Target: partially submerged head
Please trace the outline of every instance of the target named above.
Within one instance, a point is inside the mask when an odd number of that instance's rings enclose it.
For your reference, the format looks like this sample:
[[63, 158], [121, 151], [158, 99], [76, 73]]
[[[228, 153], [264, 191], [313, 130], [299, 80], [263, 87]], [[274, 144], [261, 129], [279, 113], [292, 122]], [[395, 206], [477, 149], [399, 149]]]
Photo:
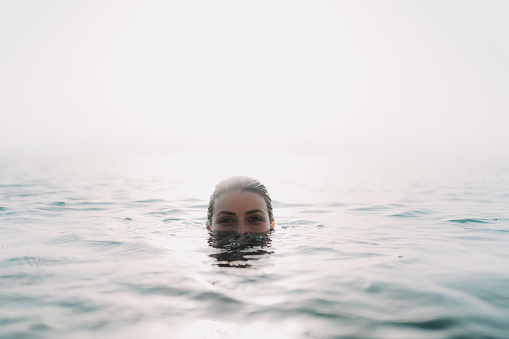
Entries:
[[236, 176], [222, 181], [216, 185], [215, 189], [210, 198], [207, 216], [207, 229], [214, 231], [230, 231], [235, 232], [241, 235], [245, 233], [260, 233], [269, 231], [274, 225], [274, 219], [271, 199], [265, 186], [257, 180], [249, 177]]

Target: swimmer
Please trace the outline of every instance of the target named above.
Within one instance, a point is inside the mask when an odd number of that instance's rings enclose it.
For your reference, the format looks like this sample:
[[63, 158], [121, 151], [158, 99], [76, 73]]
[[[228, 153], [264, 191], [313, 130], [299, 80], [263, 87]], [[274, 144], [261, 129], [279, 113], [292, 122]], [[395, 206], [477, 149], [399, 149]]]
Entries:
[[212, 245], [215, 247], [228, 247], [233, 248], [248, 245], [265, 245], [269, 239], [268, 234], [274, 227], [275, 223], [271, 199], [266, 188], [262, 183], [255, 179], [248, 177], [235, 176], [222, 181], [216, 185], [215, 189], [210, 198], [207, 216], [207, 229], [213, 233], [216, 237]]

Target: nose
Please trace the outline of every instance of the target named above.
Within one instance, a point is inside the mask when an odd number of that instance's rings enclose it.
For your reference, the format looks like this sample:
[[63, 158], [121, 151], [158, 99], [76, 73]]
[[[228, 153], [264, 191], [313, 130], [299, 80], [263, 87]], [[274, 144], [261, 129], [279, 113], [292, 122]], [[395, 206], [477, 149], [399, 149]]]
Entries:
[[243, 221], [240, 221], [238, 225], [237, 232], [240, 235], [242, 235], [246, 233], [246, 226]]

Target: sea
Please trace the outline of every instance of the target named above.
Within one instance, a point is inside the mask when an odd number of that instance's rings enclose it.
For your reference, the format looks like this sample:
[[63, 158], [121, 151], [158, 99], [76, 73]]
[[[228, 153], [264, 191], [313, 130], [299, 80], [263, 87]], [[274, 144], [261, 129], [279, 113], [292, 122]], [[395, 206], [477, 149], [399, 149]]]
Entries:
[[[0, 338], [393, 338], [509, 338], [509, 164], [469, 159], [454, 162], [450, 159], [433, 160], [328, 154], [272, 153], [196, 153], [20, 156], [0, 156]], [[208, 201], [216, 183], [232, 175], [249, 175], [266, 184], [273, 201], [276, 224], [266, 243], [240, 248], [214, 248], [205, 224]]]

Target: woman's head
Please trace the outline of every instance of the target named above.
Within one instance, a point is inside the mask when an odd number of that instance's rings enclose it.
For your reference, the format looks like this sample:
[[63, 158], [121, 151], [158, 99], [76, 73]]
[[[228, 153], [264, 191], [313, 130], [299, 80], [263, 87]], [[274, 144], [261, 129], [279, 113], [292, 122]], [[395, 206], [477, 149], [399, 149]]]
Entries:
[[207, 227], [215, 231], [237, 231], [240, 235], [248, 232], [259, 233], [270, 230], [274, 224], [274, 220], [271, 199], [265, 186], [257, 180], [249, 177], [236, 176], [222, 181], [216, 185], [215, 189], [210, 198], [207, 216]]

